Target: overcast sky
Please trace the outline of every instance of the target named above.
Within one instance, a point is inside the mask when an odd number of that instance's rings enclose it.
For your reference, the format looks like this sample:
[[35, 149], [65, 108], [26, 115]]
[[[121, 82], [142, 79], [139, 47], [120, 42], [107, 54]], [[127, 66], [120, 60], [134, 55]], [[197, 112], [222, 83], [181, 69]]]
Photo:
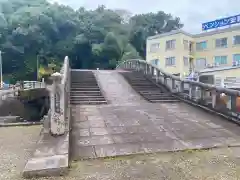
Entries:
[[184, 30], [193, 33], [197, 33], [201, 32], [201, 23], [228, 16], [240, 14], [240, 0], [48, 0], [51, 1], [55, 1], [62, 4], [68, 5], [76, 9], [82, 6], [88, 9], [92, 9], [97, 7], [99, 5], [104, 4], [107, 8], [116, 9], [125, 9], [130, 11], [133, 13], [138, 13], [155, 12], [161, 10], [167, 13], [170, 13], [181, 18], [181, 20], [184, 24]]

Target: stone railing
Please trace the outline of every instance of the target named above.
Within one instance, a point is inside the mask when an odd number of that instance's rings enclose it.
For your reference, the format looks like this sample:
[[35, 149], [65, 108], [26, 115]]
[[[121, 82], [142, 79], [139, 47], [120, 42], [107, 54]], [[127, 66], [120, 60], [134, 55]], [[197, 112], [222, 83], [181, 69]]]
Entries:
[[132, 60], [128, 60], [120, 63], [116, 68], [117, 69], [134, 70], [145, 74], [150, 80], [155, 82], [156, 84], [163, 85], [178, 98], [182, 99], [184, 101], [201, 107], [231, 119], [235, 121], [240, 122], [240, 91], [226, 88], [216, 87], [216, 86], [195, 81], [187, 80], [180, 79], [180, 77], [174, 76], [172, 74], [165, 72], [161, 69], [153, 65], [146, 62], [145, 60], [134, 59]]
[[70, 82], [70, 70], [69, 61], [68, 57], [65, 57], [64, 63], [60, 72], [61, 73], [55, 72], [57, 73], [52, 74], [52, 78], [53, 82], [52, 88], [50, 92], [50, 100], [51, 104], [50, 107], [50, 116], [49, 114], [50, 120], [50, 131], [52, 135], [62, 135], [69, 131], [69, 123], [70, 117], [69, 102]]
[[44, 82], [32, 81], [22, 81], [24, 82], [20, 82], [15, 85], [10, 87], [6, 89], [0, 89], [0, 100], [4, 100], [11, 97], [15, 97], [19, 95], [19, 91], [27, 90], [32, 89], [42, 88], [46, 88], [46, 84]]

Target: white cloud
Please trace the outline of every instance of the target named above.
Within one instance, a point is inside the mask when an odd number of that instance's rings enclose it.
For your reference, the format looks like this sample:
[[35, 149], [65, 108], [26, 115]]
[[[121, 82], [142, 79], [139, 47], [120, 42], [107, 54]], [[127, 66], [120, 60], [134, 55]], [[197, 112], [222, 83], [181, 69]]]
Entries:
[[239, 0], [199, 0], [201, 1], [193, 0], [178, 0], [180, 1], [172, 0], [138, 0], [98, 0], [98, 3], [94, 0], [50, 0], [53, 1], [58, 2], [63, 4], [68, 5], [76, 9], [81, 6], [83, 6], [88, 9], [92, 9], [98, 6], [103, 4], [109, 8], [127, 9], [133, 13], [138, 13], [155, 12], [161, 10], [167, 13], [170, 13], [181, 18], [181, 20], [184, 24], [184, 30], [189, 32], [196, 33], [201, 32], [201, 23], [228, 16], [240, 14], [240, 4]]

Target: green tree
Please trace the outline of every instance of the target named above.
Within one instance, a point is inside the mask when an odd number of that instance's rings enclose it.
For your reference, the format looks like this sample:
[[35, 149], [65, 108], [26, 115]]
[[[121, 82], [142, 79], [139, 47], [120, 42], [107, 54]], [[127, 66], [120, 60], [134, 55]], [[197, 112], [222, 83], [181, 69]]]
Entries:
[[108, 9], [104, 6], [100, 6], [94, 10], [87, 10], [82, 7], [75, 11], [71, 7], [60, 5], [56, 3], [52, 4], [44, 0], [9, 0], [7, 1], [0, 1], [0, 48], [3, 53], [3, 65], [4, 77], [8, 77], [13, 82], [19, 80], [36, 80], [37, 74], [37, 56], [39, 59], [39, 63], [42, 71], [49, 69], [49, 64], [57, 68], [53, 68], [58, 70], [65, 56], [68, 55], [71, 60], [71, 66], [74, 68], [103, 68], [105, 69], [114, 68], [118, 62], [131, 58], [140, 58], [144, 59], [146, 54], [145, 49], [147, 37], [159, 33], [167, 32], [184, 26], [180, 23], [180, 19], [172, 16], [161, 11], [154, 13], [140, 14], [132, 16], [131, 12], [123, 9], [118, 9], [114, 10]]

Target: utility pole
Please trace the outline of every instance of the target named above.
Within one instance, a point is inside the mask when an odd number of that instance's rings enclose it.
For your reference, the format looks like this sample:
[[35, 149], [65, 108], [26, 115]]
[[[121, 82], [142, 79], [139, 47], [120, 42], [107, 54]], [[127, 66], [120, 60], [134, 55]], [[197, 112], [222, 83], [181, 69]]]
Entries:
[[37, 82], [39, 77], [39, 71], [38, 73], [39, 69], [39, 55], [37, 55]]
[[2, 66], [2, 53], [0, 50], [0, 88], [4, 87], [3, 86], [3, 79]]

